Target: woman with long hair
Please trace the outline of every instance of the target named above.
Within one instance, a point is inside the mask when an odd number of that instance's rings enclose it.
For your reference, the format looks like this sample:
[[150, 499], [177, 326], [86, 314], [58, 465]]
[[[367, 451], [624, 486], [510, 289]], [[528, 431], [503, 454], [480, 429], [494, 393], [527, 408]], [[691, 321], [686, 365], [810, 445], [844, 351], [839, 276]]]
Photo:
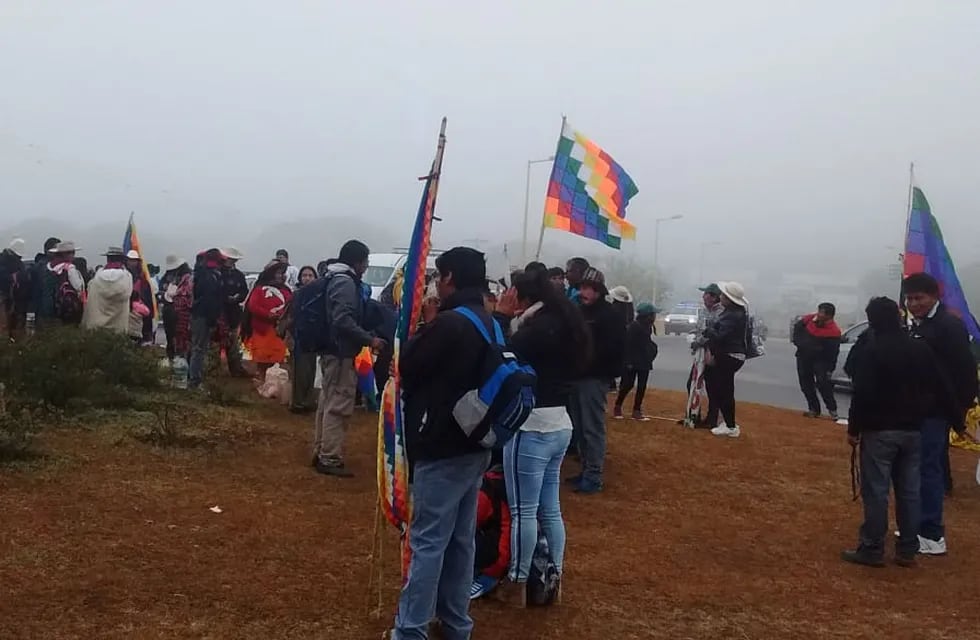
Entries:
[[[315, 411], [317, 400], [317, 396], [314, 389], [316, 374], [317, 354], [295, 348], [295, 338], [294, 331], [296, 308], [291, 300], [281, 321], [279, 335], [284, 338], [290, 351], [290, 373], [293, 384], [293, 390], [289, 410], [294, 413], [301, 414]], [[299, 288], [310, 286], [318, 278], [316, 269], [311, 266], [303, 266], [299, 272]]]
[[538, 537], [539, 524], [547, 541], [550, 554], [560, 577], [562, 573], [566, 535], [559, 502], [560, 469], [572, 437], [572, 423], [566, 408], [573, 389], [572, 383], [588, 366], [592, 357], [592, 336], [579, 309], [550, 280], [546, 270], [532, 270], [514, 276], [512, 289], [501, 296], [497, 306], [497, 315], [511, 316], [509, 346], [523, 361], [531, 365], [537, 373], [536, 405], [528, 420], [504, 447], [504, 466], [511, 519], [511, 561], [508, 579], [503, 587], [505, 601], [525, 607], [529, 572]]
[[245, 303], [245, 311], [241, 328], [241, 333], [244, 343], [251, 353], [252, 361], [257, 365], [257, 378], [264, 381], [265, 373], [272, 365], [284, 363], [286, 355], [286, 345], [277, 332], [277, 324], [292, 297], [292, 293], [285, 281], [286, 264], [277, 261], [267, 265], [256, 281]]

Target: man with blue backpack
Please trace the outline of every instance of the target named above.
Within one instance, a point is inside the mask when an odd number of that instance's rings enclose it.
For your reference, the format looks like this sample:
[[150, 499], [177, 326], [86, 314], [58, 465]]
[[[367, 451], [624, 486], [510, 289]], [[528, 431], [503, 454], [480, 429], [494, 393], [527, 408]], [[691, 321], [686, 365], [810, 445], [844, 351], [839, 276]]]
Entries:
[[411, 564], [401, 595], [392, 636], [396, 640], [425, 638], [430, 623], [438, 614], [444, 637], [455, 639], [470, 638], [473, 624], [468, 611], [474, 563], [478, 497], [484, 472], [490, 463], [490, 448], [502, 446], [526, 419], [533, 405], [534, 372], [503, 347], [502, 331], [484, 307], [483, 291], [486, 287], [485, 255], [475, 249], [459, 246], [440, 255], [436, 260], [439, 306], [425, 305], [423, 312], [425, 324], [411, 340], [402, 346], [399, 365], [405, 410], [405, 432], [409, 459], [413, 467], [412, 495], [414, 508], [410, 531]]
[[354, 476], [344, 465], [344, 448], [349, 420], [354, 411], [357, 376], [354, 366], [354, 359], [366, 345], [379, 352], [384, 346], [386, 341], [373, 335], [365, 327], [365, 301], [361, 279], [369, 264], [369, 248], [359, 240], [349, 240], [341, 248], [337, 261], [329, 265], [324, 276], [295, 292], [293, 300], [295, 348], [319, 355], [322, 375], [321, 391], [316, 412], [313, 467], [321, 474], [347, 478]]

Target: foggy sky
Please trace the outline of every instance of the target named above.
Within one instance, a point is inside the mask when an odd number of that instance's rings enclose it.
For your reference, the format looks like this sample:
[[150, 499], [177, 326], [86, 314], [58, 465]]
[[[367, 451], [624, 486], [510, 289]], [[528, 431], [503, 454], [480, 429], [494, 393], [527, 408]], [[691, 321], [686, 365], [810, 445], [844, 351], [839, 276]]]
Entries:
[[[803, 3], [780, 1], [707, 2], [539, 0], [533, 2], [245, 1], [4, 0], [0, 9], [0, 229], [31, 217], [124, 220], [130, 210], [173, 228], [235, 224], [258, 231], [280, 220], [354, 215], [407, 235], [443, 114], [449, 119], [438, 233], [442, 238], [510, 241], [520, 237], [526, 161], [553, 154], [563, 113], [576, 129], [595, 140], [627, 170], [641, 189], [626, 214], [640, 229], [633, 253], [650, 254], [654, 218], [683, 213], [684, 219], [661, 226], [661, 262], [677, 265], [698, 251], [702, 241], [721, 241], [711, 260], [730, 264], [768, 254], [782, 266], [794, 261], [880, 264], [902, 243], [910, 160], [959, 263], [973, 262], [980, 196], [980, 54], [980, 3], [889, 1]], [[536, 238], [549, 166], [533, 169], [530, 236]], [[601, 253], [602, 246], [549, 234], [546, 240]]]

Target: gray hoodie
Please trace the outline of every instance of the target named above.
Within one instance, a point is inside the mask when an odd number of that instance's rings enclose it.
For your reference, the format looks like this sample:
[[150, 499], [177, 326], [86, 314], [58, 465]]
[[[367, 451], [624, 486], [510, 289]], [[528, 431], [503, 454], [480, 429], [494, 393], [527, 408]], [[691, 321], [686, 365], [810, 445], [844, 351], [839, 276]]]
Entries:
[[326, 354], [344, 358], [354, 358], [363, 348], [371, 343], [374, 336], [363, 328], [364, 314], [364, 302], [362, 296], [360, 280], [350, 266], [340, 263], [329, 265], [326, 276], [329, 280], [326, 285], [324, 299], [327, 306], [326, 312], [329, 319], [331, 338], [331, 347], [326, 350]]

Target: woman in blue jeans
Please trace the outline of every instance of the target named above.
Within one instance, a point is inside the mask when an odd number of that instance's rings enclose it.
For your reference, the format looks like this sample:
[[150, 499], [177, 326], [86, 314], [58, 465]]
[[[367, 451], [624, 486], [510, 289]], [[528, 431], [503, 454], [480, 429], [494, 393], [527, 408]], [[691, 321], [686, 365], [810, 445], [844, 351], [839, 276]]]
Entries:
[[559, 497], [559, 471], [572, 436], [572, 424], [566, 408], [572, 389], [572, 383], [588, 365], [592, 352], [591, 335], [580, 312], [549, 280], [546, 271], [533, 270], [516, 275], [512, 287], [498, 302], [498, 314], [511, 316], [509, 346], [525, 362], [533, 366], [537, 373], [536, 406], [528, 420], [504, 448], [504, 467], [511, 521], [511, 563], [507, 580], [501, 588], [502, 599], [518, 606], [525, 606], [528, 577], [540, 525], [559, 576], [562, 572], [565, 543], [565, 528], [561, 513]]

